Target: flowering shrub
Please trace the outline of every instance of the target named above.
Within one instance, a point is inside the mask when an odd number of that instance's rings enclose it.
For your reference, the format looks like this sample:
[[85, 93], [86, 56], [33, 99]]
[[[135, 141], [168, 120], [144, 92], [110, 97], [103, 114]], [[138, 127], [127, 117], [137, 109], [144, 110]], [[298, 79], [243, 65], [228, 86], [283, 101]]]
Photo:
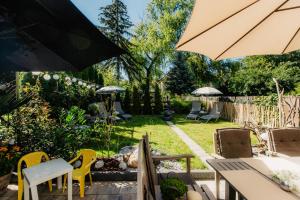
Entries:
[[0, 146], [0, 176], [3, 176], [10, 173], [16, 165], [20, 156], [20, 147], [15, 145], [8, 145], [6, 146]]

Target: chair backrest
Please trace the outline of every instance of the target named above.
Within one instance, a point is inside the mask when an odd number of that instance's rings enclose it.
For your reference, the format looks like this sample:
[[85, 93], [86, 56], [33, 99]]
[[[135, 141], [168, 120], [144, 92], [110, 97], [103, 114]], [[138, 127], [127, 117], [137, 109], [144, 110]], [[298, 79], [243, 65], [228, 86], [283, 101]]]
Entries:
[[125, 112], [123, 110], [120, 102], [114, 102], [114, 106], [115, 112], [116, 110], [119, 114], [123, 115], [121, 114], [125, 114]]
[[80, 169], [85, 169], [88, 173], [90, 169], [90, 167], [86, 168], [86, 166], [88, 166], [92, 162], [96, 161], [96, 151], [89, 149], [83, 149], [82, 151], [81, 149], [78, 156], [83, 158], [81, 158], [82, 163]]
[[155, 199], [155, 192], [153, 195], [152, 187], [156, 187], [154, 185], [149, 178], [149, 174], [146, 162], [146, 154], [144, 150], [145, 148], [144, 138], [141, 141], [140, 139], [138, 154], [138, 164], [137, 183], [137, 199], [140, 200], [148, 200]]
[[214, 103], [212, 109], [211, 109], [209, 114], [212, 115], [220, 115], [223, 110], [223, 103], [221, 102], [216, 102], [218, 103]]
[[295, 156], [300, 155], [300, 128], [285, 128], [281, 129], [271, 129], [269, 132], [269, 146], [270, 150], [276, 152], [286, 154], [291, 154], [291, 156]]
[[18, 176], [18, 180], [19, 184], [22, 183], [23, 183], [23, 179], [22, 170], [25, 168], [29, 168], [36, 165], [49, 160], [49, 156], [44, 152], [35, 152], [24, 155], [18, 162], [17, 170]]
[[198, 101], [192, 101], [192, 107], [191, 112], [200, 112], [201, 110], [201, 103]]
[[97, 103], [99, 107], [100, 112], [100, 116], [101, 115], [104, 117], [109, 117], [109, 114], [107, 110], [104, 102], [100, 102], [98, 103]]
[[250, 135], [250, 130], [248, 129], [234, 128], [227, 128], [223, 129], [217, 129], [215, 134], [214, 135], [214, 141], [215, 153], [225, 158], [243, 158], [252, 157], [252, 151]]

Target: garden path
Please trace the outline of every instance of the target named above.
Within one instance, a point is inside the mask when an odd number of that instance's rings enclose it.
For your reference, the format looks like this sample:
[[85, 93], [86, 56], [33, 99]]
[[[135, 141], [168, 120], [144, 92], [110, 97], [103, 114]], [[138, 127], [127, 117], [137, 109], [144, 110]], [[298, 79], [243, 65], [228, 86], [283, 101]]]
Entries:
[[212, 157], [204, 151], [204, 149], [190, 138], [184, 131], [177, 127], [174, 123], [170, 121], [166, 121], [166, 122], [170, 127], [187, 145], [196, 156], [210, 169], [213, 169], [208, 165], [206, 164], [206, 160], [208, 159], [212, 159]]

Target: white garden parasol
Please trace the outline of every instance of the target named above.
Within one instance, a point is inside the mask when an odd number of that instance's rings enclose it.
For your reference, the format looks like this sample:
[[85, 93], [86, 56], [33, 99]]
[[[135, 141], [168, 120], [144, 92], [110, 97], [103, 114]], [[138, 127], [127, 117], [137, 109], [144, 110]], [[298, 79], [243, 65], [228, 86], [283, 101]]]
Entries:
[[223, 93], [215, 88], [211, 87], [201, 87], [203, 88], [199, 88], [192, 92], [193, 95], [200, 96], [214, 96], [223, 95]]
[[105, 86], [107, 87], [103, 87], [96, 91], [97, 94], [115, 94], [120, 93], [125, 91], [125, 89], [121, 87], [117, 86]]
[[215, 60], [219, 60], [229, 58], [256, 55], [283, 54], [300, 49], [300, 0], [208, 0], [196, 0], [193, 12], [185, 31], [177, 45], [176, 49], [180, 51], [189, 51], [203, 54]]

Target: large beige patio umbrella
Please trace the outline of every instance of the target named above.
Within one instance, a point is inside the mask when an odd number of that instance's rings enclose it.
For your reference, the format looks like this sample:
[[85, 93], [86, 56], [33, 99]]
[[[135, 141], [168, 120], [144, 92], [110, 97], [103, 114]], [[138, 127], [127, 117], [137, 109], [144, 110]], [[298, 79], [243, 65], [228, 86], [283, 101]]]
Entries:
[[300, 49], [300, 0], [196, 0], [193, 12], [185, 31], [175, 49], [182, 51], [189, 51], [203, 54], [215, 60], [252, 55], [281, 54]]

